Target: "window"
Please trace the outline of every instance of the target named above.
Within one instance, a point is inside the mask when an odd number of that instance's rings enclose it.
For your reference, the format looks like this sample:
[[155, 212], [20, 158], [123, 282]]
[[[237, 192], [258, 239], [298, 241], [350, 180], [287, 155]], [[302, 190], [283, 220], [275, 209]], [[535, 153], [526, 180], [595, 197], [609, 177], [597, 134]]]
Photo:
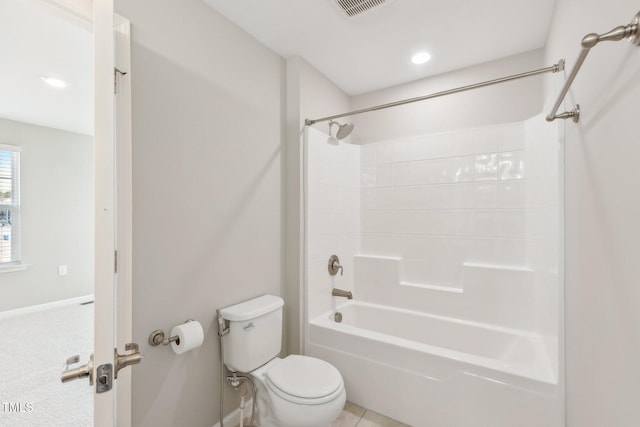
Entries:
[[19, 185], [20, 148], [7, 145], [0, 145], [0, 267], [20, 263], [20, 236], [19, 232], [20, 218]]

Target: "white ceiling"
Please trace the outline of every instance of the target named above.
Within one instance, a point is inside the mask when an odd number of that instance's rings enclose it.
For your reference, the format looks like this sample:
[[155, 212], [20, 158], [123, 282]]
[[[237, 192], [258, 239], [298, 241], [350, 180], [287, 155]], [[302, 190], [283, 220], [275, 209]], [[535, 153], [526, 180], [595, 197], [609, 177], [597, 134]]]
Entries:
[[[92, 32], [91, 25], [72, 15], [61, 11], [43, 0], [0, 0], [0, 117], [50, 127], [86, 134], [93, 134], [93, 85]], [[42, 75], [56, 76], [69, 83], [66, 89], [53, 89], [41, 80]]]
[[[203, 0], [284, 58], [300, 55], [349, 95], [359, 94], [470, 66], [543, 47], [546, 40], [555, 0], [393, 0], [352, 18], [347, 17], [337, 6], [335, 0]], [[416, 67], [409, 59], [417, 50], [426, 50], [432, 54], [431, 62]]]

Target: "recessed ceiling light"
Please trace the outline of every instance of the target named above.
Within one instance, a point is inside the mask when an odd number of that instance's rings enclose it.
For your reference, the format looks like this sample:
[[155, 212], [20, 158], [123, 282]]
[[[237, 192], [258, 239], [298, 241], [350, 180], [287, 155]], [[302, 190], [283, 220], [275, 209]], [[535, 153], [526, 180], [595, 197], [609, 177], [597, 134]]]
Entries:
[[411, 59], [412, 63], [417, 65], [426, 63], [427, 62], [431, 59], [431, 55], [427, 52], [423, 51], [417, 53], [413, 55]]
[[58, 78], [46, 76], [41, 76], [42, 80], [49, 85], [56, 88], [63, 88], [67, 87], [67, 83], [64, 81]]

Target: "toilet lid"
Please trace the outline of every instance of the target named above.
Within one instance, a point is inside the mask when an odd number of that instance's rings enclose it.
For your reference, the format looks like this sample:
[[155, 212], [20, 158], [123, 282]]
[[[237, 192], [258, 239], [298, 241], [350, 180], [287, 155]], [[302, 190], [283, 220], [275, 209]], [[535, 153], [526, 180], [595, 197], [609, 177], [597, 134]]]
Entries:
[[270, 383], [288, 395], [304, 398], [319, 398], [324, 397], [336, 392], [342, 385], [342, 378], [338, 370], [330, 364], [322, 360], [308, 356], [290, 355], [266, 372], [266, 376]]

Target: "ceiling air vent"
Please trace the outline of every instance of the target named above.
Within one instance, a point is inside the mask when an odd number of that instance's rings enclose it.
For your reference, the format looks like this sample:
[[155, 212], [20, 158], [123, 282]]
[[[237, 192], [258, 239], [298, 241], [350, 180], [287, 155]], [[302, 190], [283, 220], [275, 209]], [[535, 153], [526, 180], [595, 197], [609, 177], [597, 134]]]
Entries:
[[366, 11], [378, 6], [385, 4], [388, 1], [384, 0], [336, 0], [336, 2], [343, 12], [347, 15], [351, 17], [358, 15]]

